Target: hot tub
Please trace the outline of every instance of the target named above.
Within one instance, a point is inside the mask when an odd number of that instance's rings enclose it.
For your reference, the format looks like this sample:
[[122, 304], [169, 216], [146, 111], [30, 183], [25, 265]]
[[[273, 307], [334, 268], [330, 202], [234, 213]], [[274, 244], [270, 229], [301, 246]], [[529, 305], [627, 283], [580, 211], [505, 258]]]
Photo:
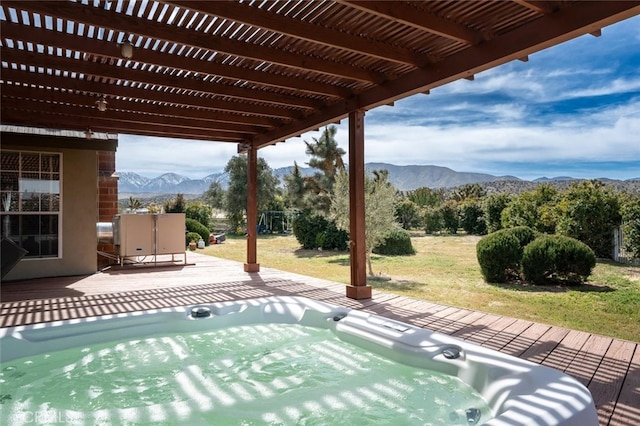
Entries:
[[[0, 424], [173, 424], [187, 420], [194, 424], [344, 424], [382, 424], [388, 421], [400, 424], [575, 425], [598, 425], [596, 410], [589, 391], [576, 380], [560, 372], [434, 332], [378, 316], [301, 297], [274, 297], [79, 319], [0, 329]], [[447, 406], [446, 397], [463, 391], [461, 406]], [[300, 349], [311, 334], [326, 340], [316, 341]], [[319, 369], [327, 369], [329, 375], [311, 376]], [[36, 369], [49, 365], [51, 372], [45, 374]], [[79, 407], [73, 402], [80, 399], [88, 406]], [[433, 383], [443, 388], [424, 390]], [[229, 348], [230, 341], [236, 341], [240, 347]], [[467, 386], [475, 395], [465, 394]], [[198, 367], [192, 358], [201, 359]], [[135, 375], [145, 368], [141, 378]], [[102, 376], [108, 383], [100, 384]]]

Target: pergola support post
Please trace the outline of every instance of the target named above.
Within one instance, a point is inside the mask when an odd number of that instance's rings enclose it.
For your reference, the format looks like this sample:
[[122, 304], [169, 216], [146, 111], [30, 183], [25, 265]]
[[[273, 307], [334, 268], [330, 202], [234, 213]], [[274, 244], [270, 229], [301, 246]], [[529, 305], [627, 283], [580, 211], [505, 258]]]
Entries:
[[260, 266], [257, 262], [257, 218], [258, 214], [257, 199], [257, 149], [251, 145], [247, 152], [248, 161], [247, 168], [247, 261], [244, 265], [244, 272], [260, 272]]
[[350, 268], [351, 272], [350, 283], [346, 289], [346, 297], [354, 299], [364, 299], [371, 298], [372, 290], [366, 283], [366, 254], [365, 231], [365, 180], [364, 157], [364, 110], [356, 110], [349, 113], [349, 178], [350, 234]]

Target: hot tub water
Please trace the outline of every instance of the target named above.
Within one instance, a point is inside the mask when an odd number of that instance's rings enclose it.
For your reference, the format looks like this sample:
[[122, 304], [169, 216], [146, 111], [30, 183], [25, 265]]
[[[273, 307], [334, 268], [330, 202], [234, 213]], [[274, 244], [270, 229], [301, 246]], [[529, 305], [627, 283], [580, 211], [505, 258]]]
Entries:
[[62, 412], [69, 424], [155, 423], [177, 424], [186, 420], [194, 424], [339, 424], [357, 425], [384, 424], [431, 424], [466, 425], [489, 419], [491, 411], [480, 395], [458, 378], [433, 371], [409, 367], [340, 340], [328, 330], [289, 324], [267, 324], [232, 327], [202, 333], [159, 335], [146, 338], [76, 348], [15, 360], [8, 366], [3, 364], [0, 381], [3, 391], [12, 395], [0, 407], [0, 424], [17, 424], [39, 410]]
[[273, 297], [76, 319], [0, 329], [0, 424], [150, 425], [203, 424], [225, 425], [278, 424], [483, 424], [487, 426], [528, 425], [596, 426], [599, 419], [590, 393], [580, 382], [562, 372], [395, 320], [302, 297]]

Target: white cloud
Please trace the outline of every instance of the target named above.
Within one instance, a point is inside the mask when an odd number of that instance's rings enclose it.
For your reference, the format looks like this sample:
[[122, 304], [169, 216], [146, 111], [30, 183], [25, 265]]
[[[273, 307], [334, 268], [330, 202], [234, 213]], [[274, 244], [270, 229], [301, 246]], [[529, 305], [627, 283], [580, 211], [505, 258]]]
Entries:
[[[514, 167], [499, 173], [519, 175], [526, 163], [528, 175], [540, 176], [550, 163], [577, 167], [582, 162], [592, 163], [618, 161], [631, 165], [628, 178], [640, 176], [640, 78], [637, 74], [640, 58], [637, 47], [640, 36], [640, 16], [607, 28], [601, 38], [584, 37], [532, 55], [527, 63], [517, 61], [477, 74], [475, 81], [460, 80], [434, 90], [430, 96], [418, 95], [396, 102], [394, 107], [384, 106], [368, 112], [365, 118], [365, 161], [399, 164], [431, 164], [445, 166], [461, 171], [496, 172], [486, 168], [498, 163]], [[117, 156], [118, 171], [132, 171], [152, 178], [166, 172], [174, 172], [197, 178], [221, 171], [236, 151], [236, 144], [159, 139], [121, 135]], [[309, 132], [297, 138], [260, 150], [259, 154], [274, 168], [291, 166], [296, 160], [301, 166], [308, 162], [303, 141], [319, 137], [321, 132]], [[348, 150], [347, 119], [338, 126], [337, 141], [343, 149]], [[591, 178], [613, 175], [615, 171], [591, 170]]]
[[606, 83], [597, 87], [593, 87], [577, 90], [564, 94], [563, 99], [571, 98], [586, 97], [591, 97], [608, 95], [626, 93], [640, 91], [640, 78], [630, 79], [621, 78], [603, 82]]
[[236, 144], [200, 141], [168, 139], [125, 135], [120, 135], [117, 153], [117, 170], [134, 172], [147, 177], [155, 177], [168, 172], [173, 172], [193, 178], [202, 178], [212, 173], [221, 171], [233, 155], [237, 152]]

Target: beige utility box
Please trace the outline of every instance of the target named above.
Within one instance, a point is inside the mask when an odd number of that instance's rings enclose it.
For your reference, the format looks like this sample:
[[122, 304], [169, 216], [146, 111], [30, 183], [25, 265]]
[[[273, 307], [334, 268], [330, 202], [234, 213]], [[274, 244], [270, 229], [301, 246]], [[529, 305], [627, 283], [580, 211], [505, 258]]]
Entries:
[[116, 216], [113, 221], [114, 243], [119, 255], [125, 257], [181, 253], [185, 252], [185, 213], [171, 213], [169, 214], [124, 214]]

